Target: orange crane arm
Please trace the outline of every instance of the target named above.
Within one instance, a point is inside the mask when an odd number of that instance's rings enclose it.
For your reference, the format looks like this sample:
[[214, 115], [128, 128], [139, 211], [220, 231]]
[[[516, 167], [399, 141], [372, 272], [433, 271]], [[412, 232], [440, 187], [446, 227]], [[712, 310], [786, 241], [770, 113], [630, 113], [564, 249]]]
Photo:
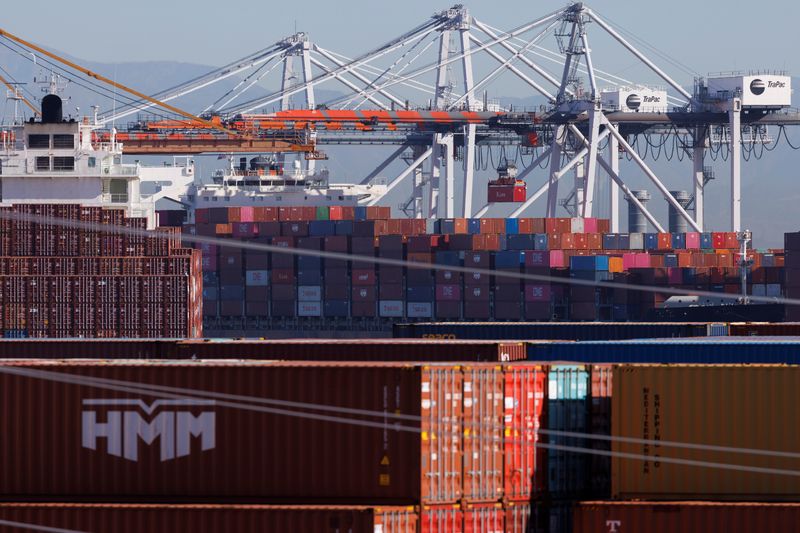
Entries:
[[4, 30], [0, 29], [0, 35], [38, 52], [91, 77], [134, 95], [149, 102], [169, 110], [193, 121], [229, 134], [238, 135], [238, 133], [208, 121], [175, 107], [107, 78], [48, 51], [34, 44], [24, 40]]
[[[22, 101], [37, 115], [41, 114], [39, 110], [28, 100], [22, 96]], [[11, 91], [16, 94], [16, 89], [0, 74], [0, 81]]]

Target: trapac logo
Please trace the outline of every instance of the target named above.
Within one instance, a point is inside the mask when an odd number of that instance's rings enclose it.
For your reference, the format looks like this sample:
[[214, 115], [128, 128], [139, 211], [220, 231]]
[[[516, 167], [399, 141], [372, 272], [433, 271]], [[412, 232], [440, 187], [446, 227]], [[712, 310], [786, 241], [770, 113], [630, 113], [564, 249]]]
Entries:
[[[216, 403], [212, 400], [176, 399], [157, 399], [150, 405], [139, 399], [84, 399], [82, 417], [82, 447], [97, 451], [99, 439], [106, 439], [106, 451], [110, 455], [136, 462], [139, 458], [139, 440], [150, 446], [158, 439], [160, 448], [160, 458], [162, 462], [190, 455], [192, 446], [192, 438], [199, 438], [202, 452], [215, 448], [215, 429], [216, 415], [214, 411], [204, 410], [198, 414], [198, 406], [207, 407]], [[104, 413], [106, 422], [101, 421]]]
[[642, 102], [642, 97], [637, 94], [631, 94], [626, 98], [626, 103], [627, 107], [631, 109], [636, 110], [641, 106]]
[[754, 79], [750, 84], [750, 91], [755, 95], [760, 95], [764, 93], [767, 86], [763, 80], [759, 79]]
[[653, 95], [651, 96], [644, 96], [643, 101], [645, 103], [660, 103], [660, 99], [662, 99], [658, 96]]

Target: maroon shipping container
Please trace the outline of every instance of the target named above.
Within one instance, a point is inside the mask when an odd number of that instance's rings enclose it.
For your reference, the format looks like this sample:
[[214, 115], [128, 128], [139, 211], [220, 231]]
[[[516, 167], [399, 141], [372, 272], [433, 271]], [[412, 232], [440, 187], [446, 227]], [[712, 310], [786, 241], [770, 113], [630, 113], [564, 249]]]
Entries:
[[[442, 362], [455, 361], [484, 362], [519, 361], [527, 359], [526, 344], [522, 342], [512, 342], [481, 340], [377, 339], [362, 340], [351, 339], [296, 339], [290, 340], [251, 341], [189, 341], [165, 342], [158, 346], [161, 357], [185, 359], [230, 359], [234, 358], [270, 360], [371, 361], [421, 361]], [[0, 357], [15, 357], [12, 348], [4, 348], [4, 343], [12, 343], [16, 341], [0, 341]], [[90, 344], [89, 353], [103, 353], [99, 344], [94, 350]], [[118, 350], [112, 349], [111, 354]]]
[[[113, 501], [240, 500], [251, 498], [274, 501], [366, 501], [387, 503], [456, 502], [462, 497], [461, 393], [463, 376], [458, 366], [379, 363], [219, 363], [118, 363], [6, 362], [0, 366], [0, 388], [8, 400], [0, 408], [0, 464], [5, 475], [0, 480], [0, 490], [6, 497], [80, 501], [101, 497]], [[396, 412], [407, 416], [394, 420]]]
[[575, 533], [643, 532], [652, 533], [706, 533], [712, 531], [731, 533], [776, 532], [800, 532], [800, 503], [771, 504], [767, 503], [697, 502], [580, 502], [575, 506], [573, 529]]
[[[611, 365], [592, 365], [590, 371], [590, 399], [588, 423], [590, 434], [611, 436], [611, 403], [613, 384], [613, 373]], [[610, 455], [589, 454], [590, 491], [593, 498], [610, 498], [611, 474], [611, 459]], [[611, 442], [607, 440], [593, 440], [587, 443], [592, 449], [607, 452], [611, 452]]]
[[4, 523], [3, 531], [29, 530], [50, 531], [91, 531], [95, 533], [172, 533], [176, 531], [211, 532], [230, 531], [240, 533], [278, 533], [301, 532], [338, 533], [345, 531], [352, 533], [417, 533], [418, 516], [413, 507], [324, 506], [209, 505], [193, 504], [161, 505], [148, 504], [0, 503], [0, 519]]

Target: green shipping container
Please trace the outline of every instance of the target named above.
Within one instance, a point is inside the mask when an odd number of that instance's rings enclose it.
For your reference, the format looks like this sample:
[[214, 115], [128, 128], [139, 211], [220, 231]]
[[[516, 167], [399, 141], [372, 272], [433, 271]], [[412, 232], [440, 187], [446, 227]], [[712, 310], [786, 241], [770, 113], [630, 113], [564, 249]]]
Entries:
[[316, 209], [316, 220], [329, 220], [330, 217], [329, 208], [328, 206], [318, 206]]

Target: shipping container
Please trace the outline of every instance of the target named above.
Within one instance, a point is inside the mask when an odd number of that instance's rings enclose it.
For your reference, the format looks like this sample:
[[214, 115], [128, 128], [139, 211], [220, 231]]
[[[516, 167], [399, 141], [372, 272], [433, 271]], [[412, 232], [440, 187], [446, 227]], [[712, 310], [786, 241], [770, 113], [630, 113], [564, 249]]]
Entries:
[[[113, 501], [195, 501], [203, 499], [238, 501], [250, 498], [273, 501], [366, 501], [405, 504], [416, 502], [456, 502], [462, 497], [461, 393], [463, 376], [458, 367], [444, 365], [315, 363], [111, 363], [8, 362], [0, 366], [0, 386], [9, 400], [1, 408], [0, 464], [7, 475], [0, 480], [0, 492], [14, 498], [88, 501], [101, 497]], [[394, 413], [403, 413], [407, 418], [394, 419]], [[174, 400], [176, 393], [191, 398]]]
[[756, 337], [710, 337], [706, 338], [625, 340], [612, 342], [595, 342], [528, 344], [528, 360], [545, 361], [569, 361], [593, 363], [663, 363], [688, 364], [800, 364], [800, 340], [789, 337], [760, 338]]
[[[636, 454], [636, 458], [612, 456], [612, 497], [619, 498], [667, 500], [682, 499], [707, 499], [757, 501], [793, 500], [800, 491], [800, 482], [796, 476], [787, 474], [800, 469], [800, 457], [796, 452], [800, 444], [800, 435], [797, 431], [800, 367], [719, 365], [713, 366], [620, 365], [614, 368], [614, 392], [612, 400], [612, 437], [643, 439], [638, 443], [612, 440], [612, 451], [616, 454]], [[689, 443], [693, 448], [675, 446], [668, 443]], [[681, 465], [671, 461], [685, 461]]]
[[20, 531], [24, 530], [69, 532], [88, 531], [95, 533], [172, 533], [176, 531], [258, 533], [316, 532], [323, 533], [418, 533], [418, 515], [413, 507], [328, 506], [302, 505], [285, 506], [267, 505], [220, 505], [186, 504], [160, 505], [156, 504], [0, 503], [0, 519], [4, 531]]
[[665, 502], [622, 502], [592, 501], [579, 503], [574, 507], [573, 533], [623, 533], [631, 531], [653, 533], [703, 533], [714, 531], [729, 533], [775, 532], [800, 532], [800, 503], [696, 502], [677, 501]]
[[[534, 322], [500, 323], [483, 322], [477, 323], [431, 323], [395, 324], [393, 332], [393, 337], [414, 338], [506, 339], [533, 340], [537, 339], [558, 340], [614, 340], [646, 338], [695, 337], [710, 335], [713, 329], [708, 323], [637, 323], [633, 322], [617, 323], [586, 323], [576, 322], [548, 323]], [[471, 289], [465, 288], [465, 300], [471, 297]]]

